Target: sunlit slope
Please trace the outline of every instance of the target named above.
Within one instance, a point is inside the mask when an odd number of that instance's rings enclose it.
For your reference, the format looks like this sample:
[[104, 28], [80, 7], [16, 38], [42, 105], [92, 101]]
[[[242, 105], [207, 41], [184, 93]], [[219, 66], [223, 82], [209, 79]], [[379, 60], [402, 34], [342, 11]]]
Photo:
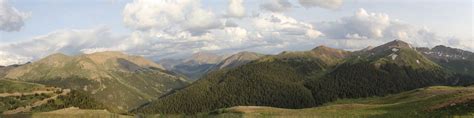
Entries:
[[54, 54], [35, 62], [14, 69], [8, 72], [5, 77], [9, 79], [40, 83], [46, 85], [54, 86], [82, 91], [94, 98], [98, 101], [107, 105], [110, 110], [116, 112], [126, 112], [128, 109], [133, 108], [165, 93], [174, 88], [182, 87], [187, 84], [186, 80], [163, 70], [161, 66], [153, 62], [138, 56], [131, 56], [118, 52], [100, 52], [96, 53], [74, 56], [69, 56], [62, 54]]

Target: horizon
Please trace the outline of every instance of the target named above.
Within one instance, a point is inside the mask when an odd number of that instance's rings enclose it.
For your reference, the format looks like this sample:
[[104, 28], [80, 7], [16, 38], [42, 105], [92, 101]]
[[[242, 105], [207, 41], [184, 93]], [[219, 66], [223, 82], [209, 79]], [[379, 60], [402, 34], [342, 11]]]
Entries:
[[473, 14], [472, 6], [474, 1], [462, 0], [451, 1], [447, 0], [418, 0], [414, 1], [406, 0], [397, 1], [337, 0], [316, 1], [312, 0], [270, 0], [266, 1], [246, 0], [226, 0], [222, 1], [202, 0], [182, 0], [178, 1], [170, 0], [157, 1], [149, 0], [116, 0], [60, 1], [42, 0], [38, 1], [28, 0], [17, 1], [9, 0], [0, 0], [0, 16], [6, 19], [0, 19], [0, 65], [8, 65], [32, 62], [54, 53], [60, 53], [71, 55], [107, 51], [119, 51], [128, 54], [141, 56], [154, 61], [169, 58], [185, 58], [195, 53], [206, 52], [221, 55], [247, 51], [268, 54], [275, 54], [285, 51], [302, 51], [309, 50], [320, 45], [352, 51], [362, 49], [369, 46], [377, 46], [396, 39], [402, 40], [416, 47], [425, 47], [432, 48], [438, 44], [469, 51], [474, 51]]
[[[200, 54], [200, 53], [209, 54], [221, 57], [224, 59], [233, 55], [236, 54], [243, 52], [253, 52], [251, 51], [239, 51], [231, 53], [221, 54], [214, 53], [210, 52], [197, 52], [190, 55], [187, 55], [187, 57], [177, 58], [165, 58], [158, 60], [153, 60], [143, 56], [130, 54], [126, 52], [122, 51], [98, 51], [96, 52], [87, 53], [71, 54], [64, 54], [66, 53], [58, 52], [52, 53], [44, 57], [45, 58], [49, 56], [59, 54], [71, 57], [74, 57], [84, 55], [88, 55], [100, 53], [115, 52], [131, 56], [139, 56], [152, 61], [158, 64], [162, 61], [171, 60], [184, 60], [191, 59], [193, 55]], [[366, 49], [370, 47], [370, 49], [369, 50], [382, 45], [392, 42], [397, 41], [401, 41], [405, 43], [407, 43], [411, 46], [412, 44], [409, 43], [402, 40], [396, 39], [393, 40], [379, 45], [373, 46], [368, 46], [364, 48], [360, 49], [350, 50], [342, 49], [324, 45], [319, 45], [312, 48], [313, 49], [319, 47], [325, 47], [342, 50], [352, 52], [360, 51]], [[22, 63], [18, 63], [7, 65], [1, 65], [0, 63], [0, 66], [10, 66], [26, 64], [35, 62], [36, 61], [41, 60], [39, 59], [37, 60], [33, 60]], [[271, 53], [264, 53], [254, 52], [256, 53], [266, 55], [277, 55], [283, 52], [289, 52], [284, 50], [284, 51], [279, 52], [270, 54]], [[420, 48], [425, 48], [432, 49], [438, 46], [444, 46], [446, 45], [435, 45], [437, 46], [429, 47], [412, 47], [413, 49]], [[307, 49], [309, 50], [305, 50], [293, 51], [294, 52], [300, 52], [309, 51], [312, 49]], [[454, 47], [451, 47], [447, 46], [448, 48], [452, 48]], [[453, 48], [455, 49], [459, 49], [460, 48]]]

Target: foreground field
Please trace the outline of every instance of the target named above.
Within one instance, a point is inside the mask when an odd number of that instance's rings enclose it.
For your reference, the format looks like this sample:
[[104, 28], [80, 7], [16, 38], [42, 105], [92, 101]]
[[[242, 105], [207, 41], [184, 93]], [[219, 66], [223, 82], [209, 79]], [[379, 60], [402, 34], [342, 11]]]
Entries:
[[[433, 87], [423, 88], [409, 91], [398, 94], [390, 95], [383, 97], [378, 97], [355, 99], [344, 99], [329, 103], [319, 107], [300, 109], [286, 109], [261, 106], [239, 106], [228, 108], [219, 109], [209, 113], [201, 113], [192, 117], [278, 117], [365, 117], [370, 118], [393, 117], [451, 117], [455, 116], [468, 117], [474, 117], [474, 87], [457, 87], [435, 86]], [[94, 117], [107, 118], [130, 117], [135, 117], [112, 113], [105, 110], [99, 110], [81, 109], [73, 107], [69, 108], [46, 112], [36, 112], [20, 114], [6, 115], [1, 117], [14, 117], [53, 118], [57, 118], [66, 117], [71, 118]], [[161, 115], [148, 115], [145, 117], [187, 117], [182, 114], [171, 114]]]
[[474, 116], [474, 87], [454, 87], [434, 86], [436, 87], [431, 87], [419, 89], [388, 96], [358, 99], [351, 99], [339, 100], [320, 107], [301, 109], [285, 109], [268, 107], [252, 106], [240, 106], [222, 109], [217, 110], [211, 113], [218, 117], [265, 117], [263, 116], [280, 117], [294, 116], [303, 117], [372, 117], [376, 118], [385, 117], [442, 117], [463, 116], [470, 117]]
[[71, 108], [67, 108], [48, 112], [30, 113], [19, 114], [5, 115], [2, 117], [11, 118], [133, 118], [133, 116], [122, 115], [109, 112], [106, 110], [95, 110], [85, 109], [81, 109], [74, 107], [69, 107]]

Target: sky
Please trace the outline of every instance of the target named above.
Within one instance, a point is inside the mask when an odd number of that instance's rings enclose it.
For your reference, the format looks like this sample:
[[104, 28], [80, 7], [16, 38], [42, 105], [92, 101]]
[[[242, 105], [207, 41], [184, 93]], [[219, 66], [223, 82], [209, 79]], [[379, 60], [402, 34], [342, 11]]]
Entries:
[[308, 50], [320, 45], [349, 50], [355, 50], [364, 48], [368, 46], [376, 46], [397, 39], [405, 41], [417, 47], [432, 47], [438, 45], [445, 45], [470, 51], [474, 51], [473, 10], [474, 1], [470, 0], [79, 0], [0, 0], [0, 65], [18, 64], [37, 60], [54, 53], [62, 53], [70, 55], [74, 55], [104, 51], [121, 51], [128, 54], [144, 56], [155, 61], [167, 58], [184, 58], [198, 52], [206, 52], [220, 54], [227, 54], [242, 51], [251, 51], [269, 54], [274, 54], [284, 51], [299, 51]]

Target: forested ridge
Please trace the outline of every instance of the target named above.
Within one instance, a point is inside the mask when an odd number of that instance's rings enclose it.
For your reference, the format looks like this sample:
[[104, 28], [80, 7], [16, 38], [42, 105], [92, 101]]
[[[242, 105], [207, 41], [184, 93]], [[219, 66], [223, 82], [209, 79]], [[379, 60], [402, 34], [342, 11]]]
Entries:
[[87, 94], [80, 91], [72, 90], [71, 92], [66, 95], [59, 96], [57, 99], [49, 100], [46, 104], [36, 107], [35, 107], [31, 110], [34, 112], [40, 112], [56, 110], [71, 107], [77, 107], [81, 109], [106, 109], [106, 106], [94, 99], [88, 96]]
[[377, 53], [371, 52], [356, 54], [352, 54], [325, 47], [320, 47], [310, 51], [302, 52], [286, 52], [279, 55], [264, 57], [233, 69], [227, 69], [214, 72], [209, 74], [186, 88], [177, 91], [132, 111], [132, 112], [149, 114], [160, 113], [180, 113], [193, 114], [203, 112], [208, 112], [216, 109], [237, 106], [268, 106], [286, 108], [301, 108], [314, 107], [337, 99], [348, 98], [356, 98], [374, 96], [382, 96], [434, 85], [464, 85], [474, 80], [472, 76], [454, 74], [429, 60], [415, 50], [403, 45], [399, 42], [395, 42], [396, 46], [388, 45], [382, 45], [385, 47], [378, 47]]

